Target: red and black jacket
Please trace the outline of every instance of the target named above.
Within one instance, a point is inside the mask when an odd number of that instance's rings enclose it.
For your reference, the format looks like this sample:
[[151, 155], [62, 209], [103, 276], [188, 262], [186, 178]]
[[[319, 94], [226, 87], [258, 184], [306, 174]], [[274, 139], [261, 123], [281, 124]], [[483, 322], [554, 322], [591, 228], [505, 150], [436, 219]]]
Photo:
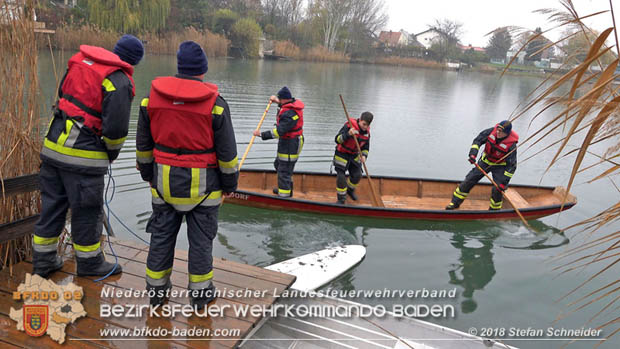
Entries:
[[497, 137], [497, 124], [488, 136], [486, 142], [484, 152], [486, 155], [486, 159], [494, 163], [497, 163], [503, 161], [505, 156], [512, 150], [518, 141], [519, 137], [515, 131], [511, 131], [508, 136], [500, 140]]
[[132, 77], [133, 67], [120, 59], [117, 55], [100, 47], [81, 45], [80, 52], [76, 53], [68, 62], [68, 69], [61, 86], [59, 96], [58, 109], [68, 117], [75, 118], [91, 129], [98, 135], [102, 136], [102, 114], [103, 94], [101, 86], [107, 76], [120, 69], [132, 83], [132, 99], [135, 94], [135, 85]]
[[[282, 105], [278, 113], [276, 120], [276, 127], [279, 137], [285, 139], [291, 139], [303, 134], [303, 115], [304, 103], [299, 100], [293, 100], [293, 101]], [[288, 121], [286, 125], [284, 123], [284, 118], [289, 118], [292, 120]]]
[[216, 85], [193, 80], [182, 79], [175, 77], [161, 77], [155, 79], [152, 83], [147, 110], [150, 121], [150, 129], [155, 146], [153, 153], [156, 162], [167, 165], [192, 168], [212, 168], [217, 167], [217, 159], [214, 147], [213, 116], [212, 111], [219, 93]]
[[[349, 135], [348, 132], [350, 128], [348, 122], [344, 124], [344, 125], [339, 132], [335, 140], [337, 144], [336, 151], [341, 153], [350, 154], [358, 154], [357, 145], [356, 147], [354, 138]], [[363, 155], [367, 156], [369, 150], [370, 126], [366, 131], [362, 131], [359, 126], [357, 119], [349, 119], [353, 128], [359, 132], [355, 137], [357, 138], [359, 144], [362, 151]]]

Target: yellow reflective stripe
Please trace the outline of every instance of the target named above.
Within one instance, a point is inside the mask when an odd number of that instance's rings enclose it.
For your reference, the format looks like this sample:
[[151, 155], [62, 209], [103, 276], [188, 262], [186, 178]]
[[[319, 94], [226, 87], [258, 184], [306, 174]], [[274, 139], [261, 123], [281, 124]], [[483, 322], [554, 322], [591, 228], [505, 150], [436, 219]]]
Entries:
[[170, 268], [160, 271], [154, 271], [150, 269], [147, 266], [146, 270], [146, 274], [151, 278], [156, 279], [161, 279], [165, 277], [170, 274], [171, 274], [172, 270], [172, 268]]
[[168, 165], [162, 165], [163, 167], [163, 195], [165, 199], [170, 198], [171, 196], [169, 178], [170, 180], [170, 166]]
[[297, 120], [300, 118], [298, 117], [300, 116], [296, 115], [292, 117], [292, 120]]
[[149, 98], [143, 98], [141, 102], [141, 107], [147, 107], [149, 102]]
[[495, 202], [492, 197], [490, 200], [490, 207], [493, 208], [498, 209], [502, 207], [502, 205], [503, 201]]
[[236, 156], [233, 160], [229, 161], [222, 161], [218, 159], [218, 163], [219, 167], [226, 168], [235, 168], [238, 164], [238, 159]]
[[139, 158], [152, 158], [153, 156], [153, 152], [152, 150], [146, 151], [142, 151], [136, 150], [136, 156]]
[[334, 158], [337, 162], [341, 162], [345, 164], [345, 166], [348, 161], [345, 159], [337, 155], [335, 155]]
[[69, 120], [66, 120], [65, 127], [65, 131], [58, 136], [57, 144], [65, 146], [64, 145], [69, 136], [70, 132], [74, 125], [73, 121]]
[[460, 194], [466, 197], [468, 194], [469, 193], [465, 193], [461, 191], [460, 190], [458, 186], [455, 191]]
[[200, 168], [192, 168], [191, 171], [191, 182], [190, 197], [193, 198], [197, 198], [199, 195], [200, 172]]
[[346, 192], [347, 190], [347, 188], [338, 188], [337, 186], [337, 191], [340, 192]]
[[98, 242], [92, 245], [86, 246], [79, 245], [75, 243], [73, 244], [74, 248], [76, 251], [87, 252], [91, 252], [96, 250], [100, 248], [100, 242]]
[[155, 188], [151, 188], [151, 192], [154, 197], [159, 197], [157, 190]]
[[107, 92], [112, 92], [116, 90], [114, 85], [113, 84], [110, 80], [106, 78], [106, 79], [103, 80], [102, 85], [105, 88]]
[[473, 148], [479, 150], [479, 145], [475, 144], [472, 144], [471, 148]]
[[39, 245], [49, 245], [57, 243], [59, 241], [59, 237], [46, 238], [35, 235], [33, 235], [33, 243]]
[[126, 139], [126, 137], [124, 137], [117, 139], [111, 139], [104, 136], [103, 135], [103, 140], [104, 140], [106, 144], [113, 145], [119, 145], [124, 143]]
[[299, 157], [299, 155], [297, 154], [291, 154], [277, 153], [278, 158], [279, 157], [283, 157], [286, 158], [290, 157], [290, 159], [295, 159]]
[[486, 158], [486, 154], [484, 154], [481, 160], [485, 163], [489, 165], [494, 166], [500, 165], [501, 166], [506, 165], [506, 163], [505, 161], [500, 163], [496, 163], [492, 162]]
[[189, 282], [196, 283], [211, 280], [213, 277], [213, 271], [210, 272], [206, 274], [198, 274], [200, 275], [194, 274], [189, 274]]
[[510, 178], [512, 178], [514, 174], [515, 173], [511, 173], [507, 171], [506, 172], [505, 170], [504, 175]]
[[362, 154], [367, 156], [368, 154], [368, 150], [362, 150]]
[[212, 114], [215, 115], [219, 115], [223, 114], [224, 110], [224, 108], [220, 106], [215, 105], [212, 110]]
[[453, 194], [455, 197], [465, 200], [466, 198], [466, 196], [463, 196], [458, 193], [455, 191], [454, 190]]
[[339, 135], [338, 135], [336, 140], [338, 144], [339, 142], [339, 144], [343, 143], [343, 138], [341, 134]]
[[279, 138], [279, 133], [277, 132], [277, 128], [275, 128], [271, 131], [272, 133], [272, 134], [275, 138]]
[[291, 192], [291, 190], [284, 189], [280, 189], [280, 188], [278, 189], [279, 193], [286, 194], [292, 193]]
[[206, 199], [205, 199], [205, 195], [200, 196], [193, 198], [194, 197], [186, 198], [182, 198], [167, 196], [164, 193], [164, 200], [170, 204], [183, 205], [194, 205], [199, 203], [204, 200], [202, 199], [209, 200], [218, 199], [222, 197], [222, 190], [217, 190], [219, 191], [214, 191], [210, 193]]
[[59, 153], [71, 156], [86, 158], [91, 159], [97, 159], [108, 160], [108, 156], [106, 152], [94, 151], [78, 149], [66, 147], [62, 145], [55, 143], [51, 141], [46, 138], [44, 142], [44, 146]]
[[358, 184], [355, 184], [351, 182], [349, 178], [347, 178], [347, 185], [353, 188], [357, 187]]

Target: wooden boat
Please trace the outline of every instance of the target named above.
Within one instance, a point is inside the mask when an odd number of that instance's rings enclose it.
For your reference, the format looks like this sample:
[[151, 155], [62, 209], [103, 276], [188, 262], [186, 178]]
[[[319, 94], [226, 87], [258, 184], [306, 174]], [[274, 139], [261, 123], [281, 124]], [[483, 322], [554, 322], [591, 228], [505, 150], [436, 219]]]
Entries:
[[[492, 184], [481, 183], [474, 187], [465, 201], [458, 210], [444, 211], [459, 181], [430, 179], [391, 177], [373, 177], [373, 182], [386, 208], [373, 207], [370, 196], [371, 192], [366, 179], [362, 179], [357, 190], [359, 201], [353, 201], [349, 198], [346, 205], [336, 204], [335, 184], [336, 180], [335, 175], [309, 172], [299, 172], [294, 174], [294, 196], [290, 198], [281, 198], [271, 192], [277, 185], [277, 176], [274, 170], [241, 170], [238, 189], [231, 198], [226, 199], [227, 203], [272, 209], [300, 211], [328, 214], [362, 216], [382, 218], [433, 220], [493, 220], [520, 219], [513, 207], [505, 199], [502, 210], [488, 211], [489, 201]], [[526, 219], [536, 219], [569, 209], [576, 204], [576, 197], [568, 193], [565, 202], [561, 203], [567, 191], [561, 187], [555, 187], [520, 185], [511, 185], [507, 193]]]

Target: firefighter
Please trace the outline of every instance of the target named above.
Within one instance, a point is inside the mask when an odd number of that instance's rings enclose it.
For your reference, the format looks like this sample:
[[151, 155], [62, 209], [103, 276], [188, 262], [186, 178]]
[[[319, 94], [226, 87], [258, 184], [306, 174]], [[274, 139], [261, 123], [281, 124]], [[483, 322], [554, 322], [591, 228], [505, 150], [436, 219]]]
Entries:
[[274, 162], [274, 166], [277, 172], [278, 178], [278, 187], [273, 189], [273, 193], [281, 197], [292, 197], [293, 193], [293, 171], [304, 143], [303, 128], [303, 110], [305, 106], [301, 100], [293, 98], [290, 90], [285, 86], [277, 92], [277, 96], [271, 96], [270, 101], [277, 103], [279, 107], [277, 114], [276, 127], [270, 131], [260, 132], [258, 129], [253, 132], [254, 136], [259, 136], [264, 140], [278, 138], [277, 156]]
[[[493, 179], [498, 185], [502, 192], [493, 187], [490, 200], [489, 210], [497, 210], [501, 209], [503, 202], [503, 191], [507, 190], [508, 184], [516, 171], [517, 163], [517, 157], [516, 148], [518, 140], [518, 134], [512, 130], [512, 125], [510, 121], [504, 120], [493, 127], [482, 131], [474, 140], [469, 153], [468, 160], [471, 164], [475, 164], [480, 146], [484, 145], [484, 152], [478, 164], [484, 171], [493, 175]], [[469, 172], [464, 180], [455, 190], [450, 204], [446, 206], [446, 210], [453, 210], [458, 208], [466, 198], [473, 187], [484, 175], [476, 166]]]
[[228, 104], [219, 94], [217, 85], [203, 81], [208, 65], [207, 58], [201, 46], [191, 40], [181, 43], [177, 52], [177, 76], [159, 77], [152, 81], [149, 96], [141, 101], [136, 140], [137, 154], [137, 166], [143, 180], [150, 183], [151, 188], [153, 212], [147, 224], [146, 231], [151, 234], [146, 270], [146, 289], [152, 292], [149, 302], [153, 305], [162, 304], [171, 285], [170, 277], [173, 265], [176, 239], [184, 217], [186, 219], [189, 244], [189, 286], [192, 305], [202, 308], [216, 297], [213, 282], [213, 243], [218, 227], [218, 212], [222, 197], [236, 190], [238, 177], [236, 141]]
[[132, 77], [134, 65], [138, 64], [145, 52], [141, 41], [132, 35], [124, 35], [117, 42], [112, 52], [100, 47], [81, 45], [79, 52], [68, 61], [68, 68], [58, 89], [58, 99], [41, 151], [40, 184], [42, 203], [41, 217], [35, 226], [33, 241], [33, 273], [45, 277], [63, 267], [62, 259], [56, 253], [59, 236], [65, 224], [67, 210], [71, 208], [71, 229], [73, 245], [77, 262], [77, 274], [81, 276], [103, 276], [112, 271], [115, 275], [122, 271], [120, 265], [106, 262], [100, 244], [102, 229], [104, 176], [109, 166], [118, 156], [128, 133], [131, 105], [135, 91], [135, 85]]
[[[360, 118], [356, 119], [350, 119], [353, 128], [350, 128], [349, 123], [345, 123], [336, 136], [335, 141], [337, 144], [333, 160], [333, 163], [337, 173], [337, 204], [346, 204], [346, 196], [349, 195], [354, 201], [358, 200], [355, 190], [361, 179], [362, 173], [362, 166], [361, 161], [365, 162], [368, 156], [370, 143], [370, 125], [373, 119], [373, 114], [367, 111], [361, 114]], [[355, 143], [354, 137], [357, 138], [362, 153], [361, 158]], [[348, 170], [349, 178], [345, 175]]]

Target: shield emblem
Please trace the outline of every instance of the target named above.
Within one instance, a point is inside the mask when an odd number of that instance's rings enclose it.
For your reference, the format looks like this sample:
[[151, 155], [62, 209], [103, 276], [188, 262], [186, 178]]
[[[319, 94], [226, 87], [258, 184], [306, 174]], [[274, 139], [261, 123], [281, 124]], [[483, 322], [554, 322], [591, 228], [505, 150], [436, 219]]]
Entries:
[[46, 331], [48, 326], [49, 314], [49, 309], [48, 305], [24, 305], [23, 310], [23, 317], [24, 329], [27, 334], [31, 336], [42, 336]]

